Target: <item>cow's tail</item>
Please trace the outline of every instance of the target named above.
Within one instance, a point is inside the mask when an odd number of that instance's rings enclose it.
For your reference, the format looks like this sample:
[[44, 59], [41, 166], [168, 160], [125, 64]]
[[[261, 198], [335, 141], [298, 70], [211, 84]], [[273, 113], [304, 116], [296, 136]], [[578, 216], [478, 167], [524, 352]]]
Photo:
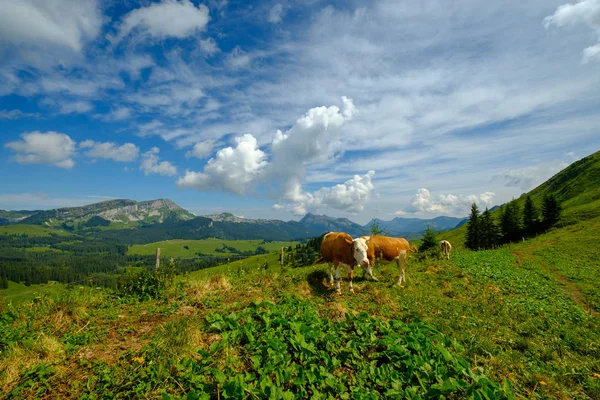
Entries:
[[321, 257], [319, 258], [314, 262], [310, 265], [312, 266], [320, 263], [324, 261], [324, 259], [325, 258]]
[[410, 252], [414, 253], [418, 253], [418, 251], [417, 247], [413, 244], [410, 249]]

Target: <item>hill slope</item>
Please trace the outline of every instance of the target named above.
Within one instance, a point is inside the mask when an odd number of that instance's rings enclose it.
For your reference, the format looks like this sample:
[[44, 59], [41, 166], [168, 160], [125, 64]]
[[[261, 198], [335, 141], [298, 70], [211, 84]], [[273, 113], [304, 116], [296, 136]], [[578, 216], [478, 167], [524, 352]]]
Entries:
[[[539, 210], [545, 195], [550, 194], [555, 194], [563, 208], [560, 225], [570, 225], [593, 218], [600, 217], [600, 150], [573, 163], [528, 193]], [[466, 230], [466, 226], [462, 226], [457, 229], [439, 234], [439, 238], [449, 240], [454, 246], [463, 247]], [[527, 195], [523, 195], [515, 200], [522, 209]], [[501, 207], [491, 213], [497, 220], [500, 216]]]

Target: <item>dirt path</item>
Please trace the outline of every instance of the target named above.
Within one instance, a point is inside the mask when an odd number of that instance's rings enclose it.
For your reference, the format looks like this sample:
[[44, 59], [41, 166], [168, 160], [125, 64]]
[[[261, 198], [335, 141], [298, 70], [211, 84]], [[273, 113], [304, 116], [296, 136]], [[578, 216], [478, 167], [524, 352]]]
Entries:
[[[589, 305], [587, 296], [578, 289], [575, 284], [570, 281], [565, 277], [553, 271], [546, 266], [538, 262], [536, 264], [542, 269], [566, 285], [566, 288], [561, 288], [566, 295], [573, 301], [581, 306], [592, 315], [600, 318], [600, 313], [590, 306]], [[518, 250], [514, 250], [511, 252], [520, 263], [524, 262], [523, 255], [526, 254], [531, 255], [533, 250], [544, 248], [552, 245], [555, 241], [551, 241], [543, 244], [529, 246]]]

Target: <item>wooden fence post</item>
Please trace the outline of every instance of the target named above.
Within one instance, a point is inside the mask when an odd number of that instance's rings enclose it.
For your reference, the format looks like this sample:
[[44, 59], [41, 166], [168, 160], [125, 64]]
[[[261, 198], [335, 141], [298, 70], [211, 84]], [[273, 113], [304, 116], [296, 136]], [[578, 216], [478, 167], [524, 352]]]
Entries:
[[160, 265], [160, 248], [157, 248], [156, 251], [156, 270], [158, 270]]

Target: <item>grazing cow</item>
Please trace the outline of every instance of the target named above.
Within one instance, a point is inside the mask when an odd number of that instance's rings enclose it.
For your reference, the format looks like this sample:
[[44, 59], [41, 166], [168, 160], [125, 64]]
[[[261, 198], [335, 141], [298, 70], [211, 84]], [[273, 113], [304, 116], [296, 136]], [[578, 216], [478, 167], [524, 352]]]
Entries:
[[443, 255], [443, 256], [449, 260], [451, 249], [452, 251], [452, 247], [449, 241], [445, 240], [441, 240], [443, 241], [440, 241], [440, 248]]
[[352, 275], [355, 263], [355, 259], [353, 256], [353, 240], [351, 236], [342, 232], [328, 232], [323, 238], [321, 246], [321, 258], [317, 260], [314, 264], [325, 260], [329, 264], [330, 283], [333, 287], [334, 282], [332, 270], [334, 266], [336, 270], [336, 292], [341, 295], [340, 278], [340, 265], [345, 268], [349, 282], [349, 291], [353, 294]]
[[375, 260], [396, 261], [400, 274], [397, 284], [398, 285], [406, 281], [405, 276], [405, 265], [410, 252], [416, 253], [418, 251], [414, 245], [411, 247], [406, 239], [402, 238], [394, 238], [383, 236], [364, 236], [354, 240], [353, 252], [356, 263], [365, 270], [365, 275], [372, 278], [374, 280], [378, 280], [373, 275], [372, 270]]

